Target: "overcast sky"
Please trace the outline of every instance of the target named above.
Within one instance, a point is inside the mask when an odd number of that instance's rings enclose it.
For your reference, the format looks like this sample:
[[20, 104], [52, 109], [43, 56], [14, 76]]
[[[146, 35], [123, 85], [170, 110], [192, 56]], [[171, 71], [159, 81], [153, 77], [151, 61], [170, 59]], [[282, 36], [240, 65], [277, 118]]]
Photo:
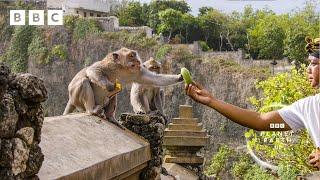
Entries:
[[[292, 9], [301, 8], [306, 2], [306, 0], [187, 0], [188, 4], [191, 6], [193, 15], [198, 15], [198, 9], [201, 7], [206, 6], [210, 6], [223, 11], [226, 12], [231, 12], [234, 10], [239, 11], [243, 11], [244, 7], [247, 5], [252, 5], [253, 8], [257, 9], [261, 9], [267, 6], [272, 10], [278, 14], [290, 12]], [[320, 0], [315, 1], [319, 3], [317, 7], [318, 7], [317, 10], [320, 11]], [[140, 2], [149, 2], [152, 0], [140, 0]]]

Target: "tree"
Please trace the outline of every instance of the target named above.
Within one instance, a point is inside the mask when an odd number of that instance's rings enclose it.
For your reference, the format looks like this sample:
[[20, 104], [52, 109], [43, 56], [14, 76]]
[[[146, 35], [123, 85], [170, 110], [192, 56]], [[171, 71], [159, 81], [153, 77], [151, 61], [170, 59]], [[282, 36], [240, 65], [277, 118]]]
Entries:
[[158, 32], [161, 33], [169, 33], [168, 38], [171, 39], [172, 35], [172, 33], [176, 30], [180, 29], [182, 25], [182, 20], [181, 22], [182, 17], [182, 13], [179, 11], [172, 9], [167, 9], [163, 11], [160, 11], [159, 14], [159, 19], [161, 23], [160, 24], [158, 28]]
[[129, 2], [128, 4], [118, 9], [117, 13], [117, 17], [118, 15], [120, 25], [125, 26], [142, 26], [147, 24], [147, 13], [148, 5], [146, 4], [140, 4], [140, 2]]
[[160, 25], [159, 12], [162, 11], [163, 11], [167, 9], [173, 9], [182, 13], [187, 13], [191, 11], [191, 9], [187, 2], [183, 0], [152, 0], [149, 5], [148, 20], [148, 26], [154, 29], [158, 29], [159, 23]]

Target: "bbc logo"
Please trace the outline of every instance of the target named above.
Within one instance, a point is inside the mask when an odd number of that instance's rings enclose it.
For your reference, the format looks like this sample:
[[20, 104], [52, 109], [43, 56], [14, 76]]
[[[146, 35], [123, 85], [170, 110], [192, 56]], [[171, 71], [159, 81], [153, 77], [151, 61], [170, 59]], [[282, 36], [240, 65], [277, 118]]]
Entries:
[[[10, 25], [26, 25], [26, 10], [10, 10]], [[45, 17], [44, 10], [28, 10], [29, 14], [29, 25], [45, 25]], [[61, 10], [48, 10], [47, 13], [47, 25], [63, 25], [63, 11]]]

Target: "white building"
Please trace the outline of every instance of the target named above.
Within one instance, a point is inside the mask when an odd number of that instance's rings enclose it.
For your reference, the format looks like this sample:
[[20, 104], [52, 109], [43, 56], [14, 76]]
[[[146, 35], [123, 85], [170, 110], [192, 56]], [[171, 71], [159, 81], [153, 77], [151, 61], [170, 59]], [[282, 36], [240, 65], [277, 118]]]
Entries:
[[50, 9], [61, 9], [63, 10], [65, 15], [74, 14], [72, 15], [77, 14], [84, 17], [99, 17], [106, 16], [114, 9], [120, 4], [118, 0], [47, 0], [47, 8]]

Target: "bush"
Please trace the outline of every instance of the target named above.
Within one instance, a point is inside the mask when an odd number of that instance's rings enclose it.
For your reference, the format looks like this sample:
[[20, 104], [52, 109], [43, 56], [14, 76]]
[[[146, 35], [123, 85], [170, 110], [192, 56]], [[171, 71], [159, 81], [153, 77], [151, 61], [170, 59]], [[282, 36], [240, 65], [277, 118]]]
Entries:
[[219, 151], [213, 156], [211, 161], [209, 167], [206, 169], [205, 174], [209, 176], [213, 176], [217, 177], [217, 174], [225, 168], [225, 165], [228, 159], [233, 153], [233, 151], [226, 145], [222, 145], [219, 149]]
[[32, 38], [34, 33], [35, 27], [26, 25], [26, 26], [17, 27], [15, 28], [13, 36], [11, 40], [11, 45], [6, 53], [1, 59], [9, 64], [13, 72], [26, 72], [27, 70], [28, 51], [28, 47], [32, 40]]
[[66, 60], [68, 55], [68, 50], [66, 45], [65, 44], [61, 45], [61, 44], [59, 45], [55, 45], [52, 49], [51, 53], [53, 57], [56, 57], [62, 60]]
[[[75, 40], [77, 40], [84, 39], [87, 35], [98, 34], [102, 32], [102, 30], [97, 21], [90, 19], [79, 18], [75, 20], [71, 19], [67, 20], [70, 21], [67, 25], [70, 28], [72, 28], [72, 24], [74, 23], [73, 36]], [[73, 22], [74, 21], [76, 22]]]
[[161, 46], [160, 47], [157, 51], [155, 57], [157, 58], [155, 59], [160, 59], [164, 58], [167, 54], [171, 52], [172, 48], [172, 46], [168, 44], [165, 44]]
[[49, 63], [48, 52], [48, 48], [46, 47], [45, 40], [42, 34], [42, 32], [38, 31], [37, 31], [28, 48], [28, 53], [31, 58], [32, 56], [34, 60], [35, 59], [37, 64], [45, 64]]
[[[284, 177], [289, 177], [285, 174], [305, 174], [310, 172], [314, 169], [305, 161], [314, 148], [314, 146], [308, 134], [305, 130], [297, 134], [293, 134], [289, 132], [284, 133], [280, 132], [256, 132], [250, 129], [246, 134], [246, 138], [251, 138], [248, 145], [251, 147], [269, 161], [271, 161], [275, 164], [286, 167], [287, 163], [291, 165], [290, 168], [282, 168], [281, 173]], [[284, 104], [287, 105], [305, 97], [318, 93], [320, 91], [311, 87], [310, 84], [306, 78], [306, 70], [304, 66], [301, 70], [292, 69], [291, 72], [279, 74], [264, 81], [258, 83], [256, 87], [263, 90], [263, 98], [257, 99], [254, 97], [250, 98], [251, 103], [261, 112], [266, 112], [278, 109]]]
[[199, 44], [201, 48], [201, 50], [205, 52], [210, 50], [210, 48], [205, 41], [199, 41]]

